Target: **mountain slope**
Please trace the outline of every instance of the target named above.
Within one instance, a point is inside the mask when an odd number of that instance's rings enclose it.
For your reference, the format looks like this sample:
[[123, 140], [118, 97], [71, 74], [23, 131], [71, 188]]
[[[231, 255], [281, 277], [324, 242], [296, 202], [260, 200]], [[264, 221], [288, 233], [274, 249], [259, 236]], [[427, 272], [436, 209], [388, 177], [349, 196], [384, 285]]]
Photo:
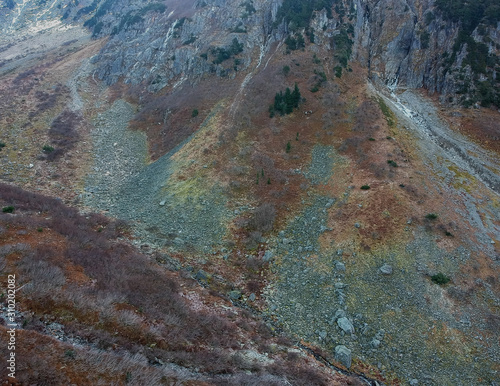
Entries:
[[[293, 339], [303, 351], [307, 346], [332, 365], [389, 384], [492, 384], [498, 376], [499, 301], [498, 244], [500, 239], [498, 129], [496, 82], [498, 35], [488, 1], [482, 3], [474, 20], [439, 1], [418, 0], [404, 1], [217, 1], [114, 2], [108, 1], [55, 1], [46, 5], [29, 2], [2, 9], [5, 41], [1, 55], [2, 94], [1, 138], [2, 181], [57, 197], [83, 211], [95, 211], [130, 222], [129, 242], [159, 258], [149, 262], [152, 270], [186, 286], [179, 274], [164, 273], [164, 261], [200, 282], [207, 290], [190, 283], [193, 296], [229, 298]], [[189, 356], [181, 363], [162, 352], [161, 362], [190, 368], [187, 379], [216, 384], [221, 381], [210, 369], [198, 371], [198, 359]], [[278, 375], [266, 365], [248, 369], [258, 382], [305, 384], [307, 376]], [[53, 311], [53, 320], [67, 328], [75, 322], [99, 330], [102, 326], [79, 315], [77, 306], [69, 319]], [[2, 205], [28, 210], [15, 197], [18, 193], [1, 194]], [[315, 384], [346, 383], [324, 368]], [[32, 257], [27, 255], [17, 262], [7, 254], [8, 269], [22, 271]], [[41, 316], [36, 300], [25, 298], [20, 311]], [[233, 384], [244, 367], [226, 365], [221, 372], [237, 371], [226, 381]], [[13, 246], [16, 236], [7, 230], [1, 242]], [[147, 314], [141, 322], [150, 327], [158, 317]], [[91, 278], [104, 287], [106, 280], [98, 271]], [[137, 287], [142, 297], [150, 296], [154, 289]], [[117, 311], [125, 303], [116, 299], [109, 302]], [[34, 30], [42, 21], [47, 28], [42, 34]], [[85, 272], [90, 268], [81, 262], [71, 262]], [[147, 351], [141, 336], [132, 341]], [[259, 371], [277, 379], [262, 380]], [[27, 379], [36, 380], [36, 375], [20, 372]], [[200, 338], [200, 345], [207, 349], [211, 346]], [[93, 358], [104, 355], [92, 348]], [[257, 345], [257, 337], [243, 344]], [[120, 339], [132, 339], [120, 330]], [[61, 264], [71, 258], [61, 254]], [[2, 215], [7, 224], [13, 215]]]

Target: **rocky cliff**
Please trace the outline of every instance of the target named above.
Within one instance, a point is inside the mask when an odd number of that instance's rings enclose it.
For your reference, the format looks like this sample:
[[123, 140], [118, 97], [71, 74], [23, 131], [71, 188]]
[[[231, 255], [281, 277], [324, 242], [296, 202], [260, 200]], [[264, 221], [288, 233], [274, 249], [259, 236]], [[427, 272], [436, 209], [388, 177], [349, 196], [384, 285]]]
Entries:
[[[437, 92], [442, 95], [442, 101], [461, 103], [468, 106], [478, 101], [487, 106], [494, 102], [498, 106], [497, 91], [492, 90], [498, 86], [499, 43], [498, 38], [500, 26], [496, 15], [493, 20], [488, 19], [488, 9], [483, 8], [481, 15], [470, 21], [466, 13], [456, 20], [446, 16], [446, 8], [437, 6], [433, 0], [413, 1], [401, 1], [384, 0], [380, 1], [357, 1], [356, 44], [355, 57], [368, 67], [372, 75], [380, 77], [390, 88], [400, 86], [414, 88], [424, 87], [431, 93]], [[485, 95], [491, 92], [495, 95]]]
[[[290, 32], [288, 20], [276, 20], [282, 0], [264, 1], [172, 1], [143, 3], [139, 1], [71, 1], [55, 0], [49, 5], [45, 2], [10, 2], [4, 5], [1, 13], [4, 41], [14, 33], [34, 33], [45, 29], [77, 23], [83, 24], [92, 31], [94, 38], [109, 36], [109, 42], [94, 60], [98, 65], [98, 77], [111, 85], [121, 79], [128, 83], [148, 82], [150, 91], [159, 91], [174, 79], [178, 80], [183, 76], [194, 82], [208, 72], [227, 77], [234, 77], [236, 71], [250, 67], [254, 55], [263, 58], [273, 43], [281, 40]], [[470, 106], [478, 101], [484, 105], [499, 104], [497, 92], [498, 79], [500, 27], [496, 8], [488, 2], [478, 5], [479, 11], [472, 16], [465, 12], [446, 11], [452, 6], [461, 7], [460, 1], [451, 2], [428, 0], [395, 1], [391, 0], [355, 0], [334, 2], [334, 14], [318, 13], [310, 25], [319, 37], [318, 44], [333, 48], [332, 37], [344, 26], [353, 26], [354, 58], [369, 69], [369, 75], [378, 77], [390, 87], [426, 88], [430, 93], [440, 93], [442, 100]], [[245, 48], [234, 66], [233, 60], [219, 63], [215, 60], [221, 49], [229, 47], [233, 39], [237, 39]], [[326, 23], [331, 27], [326, 39], [321, 39]]]

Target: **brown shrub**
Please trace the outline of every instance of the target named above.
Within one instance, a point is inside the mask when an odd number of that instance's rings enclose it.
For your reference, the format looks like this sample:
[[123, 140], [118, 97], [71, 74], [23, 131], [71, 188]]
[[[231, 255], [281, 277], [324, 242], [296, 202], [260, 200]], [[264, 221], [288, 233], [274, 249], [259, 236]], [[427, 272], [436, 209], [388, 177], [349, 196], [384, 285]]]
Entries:
[[253, 227], [259, 231], [263, 232], [270, 231], [273, 227], [276, 214], [276, 210], [273, 204], [269, 203], [264, 203], [255, 209], [253, 218], [252, 223]]
[[51, 152], [46, 156], [49, 161], [53, 161], [64, 155], [68, 150], [72, 149], [79, 138], [79, 135], [77, 130], [83, 120], [81, 116], [69, 110], [65, 110], [57, 117], [56, 117], [52, 123], [48, 133], [52, 144], [56, 146], [55, 150]]

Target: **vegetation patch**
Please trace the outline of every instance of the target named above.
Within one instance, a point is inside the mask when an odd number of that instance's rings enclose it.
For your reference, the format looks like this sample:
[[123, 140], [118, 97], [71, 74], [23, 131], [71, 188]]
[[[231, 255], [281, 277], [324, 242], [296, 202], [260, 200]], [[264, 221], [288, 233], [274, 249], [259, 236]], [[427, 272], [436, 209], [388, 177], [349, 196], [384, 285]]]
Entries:
[[3, 207], [2, 210], [3, 213], [13, 213], [15, 209], [14, 206], [5, 206], [7, 207]]
[[335, 35], [333, 39], [335, 47], [335, 58], [338, 60], [342, 67], [347, 68], [348, 62], [351, 56], [352, 52], [353, 41], [350, 37], [354, 31], [352, 25], [349, 24], [347, 28], [342, 28], [339, 34]]
[[212, 49], [212, 55], [216, 56], [212, 62], [215, 64], [220, 64], [225, 61], [244, 51], [243, 50], [243, 43], [239, 43], [238, 39], [234, 38], [231, 45], [227, 47], [220, 47]]
[[302, 34], [300, 33], [295, 33], [294, 35], [290, 35], [286, 38], [285, 43], [287, 47], [287, 49], [292, 51], [300, 49], [305, 47], [305, 41]]
[[[395, 123], [395, 119], [394, 114], [387, 105], [381, 97], [378, 98], [378, 103], [381, 110], [386, 119], [387, 122], [390, 127], [394, 127]], [[391, 139], [391, 137], [387, 137], [387, 139]]]
[[240, 6], [244, 8], [244, 10], [241, 16], [242, 19], [246, 19], [253, 14], [256, 13], [256, 10], [253, 3], [253, 0], [248, 0], [244, 2], [240, 5]]
[[331, 12], [334, 0], [284, 0], [278, 11], [275, 24], [276, 26], [284, 20], [288, 24], [291, 31], [295, 31], [299, 29], [308, 27], [314, 11], [318, 11], [326, 8], [328, 18], [332, 18], [332, 12]]
[[191, 37], [187, 40], [183, 42], [183, 45], [188, 45], [194, 43], [197, 39], [198, 38], [193, 35], [191, 35]]
[[[475, 95], [470, 95], [473, 99], [462, 97], [462, 103], [467, 107], [471, 106], [475, 100], [480, 102], [482, 106], [488, 107], [491, 105], [500, 106], [500, 93], [498, 85], [498, 78], [494, 75], [499, 64], [499, 59], [494, 53], [490, 53], [487, 45], [489, 37], [485, 36], [488, 27], [495, 27], [500, 20], [500, 7], [496, 0], [483, 0], [472, 2], [465, 0], [436, 0], [435, 4], [442, 14], [444, 19], [451, 22], [459, 23], [460, 29], [454, 44], [452, 54], [444, 60], [445, 71], [449, 71], [463, 47], [467, 46], [467, 55], [462, 62], [462, 67], [469, 65], [474, 75], [474, 83]], [[470, 83], [465, 82], [457, 93], [469, 93]], [[471, 36], [476, 29], [484, 41], [481, 42]], [[488, 80], [477, 82], [479, 74], [487, 75]]]
[[270, 105], [269, 108], [270, 117], [274, 117], [277, 112], [282, 116], [287, 114], [291, 114], [295, 108], [298, 108], [301, 98], [300, 91], [296, 83], [292, 92], [287, 86], [285, 93], [281, 91], [275, 95], [274, 104]]
[[435, 283], [439, 285], [444, 285], [450, 282], [451, 279], [442, 273], [439, 273], [432, 276], [431, 275], [431, 280]]

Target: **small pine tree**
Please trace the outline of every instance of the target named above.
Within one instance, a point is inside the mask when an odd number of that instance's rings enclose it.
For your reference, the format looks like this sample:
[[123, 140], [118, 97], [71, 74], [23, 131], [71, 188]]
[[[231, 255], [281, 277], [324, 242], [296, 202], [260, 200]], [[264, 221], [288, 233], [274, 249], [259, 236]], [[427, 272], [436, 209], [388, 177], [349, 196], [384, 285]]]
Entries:
[[269, 186], [271, 183], [271, 182], [270, 178], [268, 178], [267, 183]]
[[297, 49], [304, 48], [305, 46], [305, 41], [303, 36], [300, 32], [298, 35], [297, 33], [297, 41], [296, 45]]
[[291, 150], [291, 144], [289, 140], [286, 146], [286, 153], [289, 153]]
[[264, 177], [264, 172], [263, 167], [261, 171], [261, 176]]
[[300, 91], [298, 87], [297, 83], [295, 83], [294, 90], [292, 94], [293, 107], [298, 108], [298, 107], [301, 97]]
[[285, 113], [288, 114], [292, 113], [293, 111], [294, 106], [294, 102], [291, 91], [287, 86], [285, 93], [284, 99], [285, 105]]
[[299, 141], [299, 134], [297, 131], [296, 137], [296, 141]]
[[451, 279], [442, 273], [441, 272], [432, 276], [431, 275], [431, 280], [435, 283], [440, 285], [444, 285], [448, 283]]
[[283, 93], [281, 92], [277, 93], [276, 92], [274, 106], [274, 110], [280, 112], [280, 115], [285, 115], [285, 107]]
[[234, 55], [236, 55], [242, 52], [244, 47], [243, 43], [239, 43], [238, 39], [236, 38], [234, 38], [231, 45], [230, 49], [230, 53]]
[[275, 112], [274, 105], [270, 105], [268, 111], [269, 109], [270, 118], [273, 118], [275, 116]]

